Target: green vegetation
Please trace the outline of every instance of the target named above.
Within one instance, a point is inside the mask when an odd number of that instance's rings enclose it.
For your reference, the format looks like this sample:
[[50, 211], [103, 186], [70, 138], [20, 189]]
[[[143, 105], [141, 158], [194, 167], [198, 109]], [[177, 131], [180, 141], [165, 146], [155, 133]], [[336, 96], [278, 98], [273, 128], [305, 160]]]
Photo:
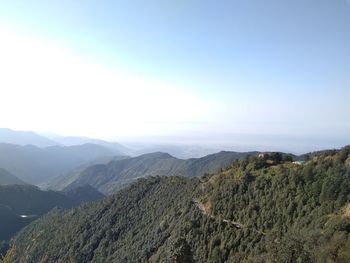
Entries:
[[[168, 154], [159, 152], [157, 153], [145, 154], [137, 157], [115, 160], [107, 164], [94, 165], [86, 169], [62, 178], [53, 187], [53, 189], [60, 190], [71, 187], [75, 187], [88, 184], [94, 187], [105, 194], [111, 194], [123, 188], [141, 177], [162, 175], [165, 176], [179, 176], [190, 177], [201, 176], [207, 173], [213, 173], [218, 171], [236, 159], [242, 159], [250, 153], [222, 152], [206, 156], [202, 158], [195, 158], [184, 160], [176, 158]], [[249, 154], [257, 155], [256, 151]]]
[[64, 191], [64, 194], [69, 197], [77, 203], [82, 203], [91, 202], [104, 198], [105, 196], [94, 188], [89, 185], [86, 185], [70, 189], [66, 189], [66, 191]]
[[28, 185], [6, 185], [0, 187], [0, 255], [9, 248], [7, 241], [19, 230], [23, 227], [39, 217], [41, 215], [46, 213], [55, 207], [70, 208], [81, 203], [93, 201], [103, 198], [104, 196], [90, 186], [81, 187], [77, 189], [73, 189], [66, 193], [62, 193], [51, 191], [43, 191], [34, 186]]
[[247, 262], [301, 262], [305, 263], [312, 262], [328, 263], [337, 262], [350, 262], [350, 146], [338, 151], [331, 151], [312, 156], [302, 165], [293, 163], [279, 154], [269, 154], [259, 157], [248, 157], [240, 161], [235, 161], [219, 173], [199, 178], [188, 179], [179, 177], [152, 177], [139, 180], [125, 189], [99, 202], [85, 205], [65, 211], [57, 209], [37, 220], [22, 230], [13, 240], [11, 252], [6, 258], [12, 262], [183, 262]]
[[41, 191], [36, 187], [28, 185], [8, 185], [4, 186], [0, 186], [0, 230], [1, 228], [0, 236], [1, 246], [0, 253], [6, 250], [7, 246], [7, 241], [20, 229], [51, 209], [57, 206], [65, 208], [69, 208], [77, 204], [75, 201], [63, 194], [51, 191]]

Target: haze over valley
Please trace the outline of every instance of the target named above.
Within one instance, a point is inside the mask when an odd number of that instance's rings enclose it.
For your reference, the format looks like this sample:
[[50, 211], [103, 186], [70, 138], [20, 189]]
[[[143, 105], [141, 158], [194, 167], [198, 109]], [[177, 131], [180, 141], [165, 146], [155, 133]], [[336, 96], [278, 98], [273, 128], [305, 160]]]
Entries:
[[233, 0], [121, 1], [65, 0], [39, 1], [4, 0], [0, 5], [0, 263], [226, 263], [350, 263], [350, 2], [346, 0]]

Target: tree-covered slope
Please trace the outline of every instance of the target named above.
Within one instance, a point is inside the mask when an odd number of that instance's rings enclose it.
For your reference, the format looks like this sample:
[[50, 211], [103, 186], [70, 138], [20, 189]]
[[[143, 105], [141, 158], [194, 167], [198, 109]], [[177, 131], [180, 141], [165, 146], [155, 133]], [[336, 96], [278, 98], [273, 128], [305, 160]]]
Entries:
[[89, 162], [83, 164], [69, 171], [69, 172], [62, 176], [57, 177], [42, 185], [45, 189], [57, 190], [58, 191], [64, 191], [78, 186], [82, 186], [84, 184], [79, 184], [73, 185], [72, 183], [79, 177], [82, 172], [88, 168], [96, 165], [100, 165], [107, 164], [112, 161], [126, 159], [131, 157], [127, 156], [108, 156], [106, 157], [101, 157]]
[[[113, 193], [129, 184], [138, 178], [143, 177], [160, 175], [165, 176], [178, 176], [191, 177], [204, 175], [206, 173], [214, 173], [234, 160], [243, 158], [250, 153], [222, 152], [201, 158], [194, 158], [186, 160], [178, 159], [168, 154], [159, 152], [157, 153], [145, 154], [137, 157], [118, 160], [113, 161], [107, 164], [95, 165], [90, 167], [79, 173], [73, 174], [69, 177], [65, 177], [54, 185], [54, 189], [60, 190], [70, 186], [76, 186], [88, 184], [94, 187], [100, 191], [107, 194]], [[255, 151], [249, 154], [256, 154]]]
[[236, 161], [219, 173], [201, 178], [153, 177], [142, 179], [102, 201], [65, 211], [56, 210], [27, 226], [13, 239], [13, 246], [6, 258], [12, 262], [203, 262], [350, 262], [350, 146], [339, 151], [329, 152], [313, 157], [303, 165], [283, 161], [279, 154], [272, 154], [261, 157], [251, 157], [241, 161]]
[[74, 200], [61, 193], [50, 191], [42, 191], [36, 187], [29, 185], [2, 185], [0, 188], [0, 254], [5, 250], [7, 241], [18, 231], [23, 227], [39, 217], [41, 215], [56, 207], [70, 208], [71, 206], [79, 204]]
[[6, 170], [2, 168], [0, 168], [0, 185], [17, 184], [25, 184], [24, 182], [11, 173]]
[[65, 194], [53, 191], [43, 191], [36, 187], [31, 185], [6, 185], [4, 186], [0, 186], [0, 204], [4, 206], [9, 207], [12, 211], [18, 215], [24, 214], [25, 215], [39, 215], [44, 213], [48, 211], [52, 208], [56, 206], [65, 207], [70, 207], [75, 203], [68, 197]]
[[80, 186], [75, 188], [67, 189], [64, 192], [65, 195], [69, 197], [76, 202], [80, 204], [81, 203], [92, 202], [101, 199], [105, 197], [102, 193], [97, 190], [89, 185], [83, 185], [85, 186]]
[[[18, 235], [15, 242], [17, 259], [13, 258], [13, 262], [38, 262], [45, 258], [50, 262], [60, 260], [64, 262], [87, 262], [92, 261], [99, 262], [144, 262], [158, 250], [168, 239], [183, 214], [191, 209], [192, 191], [199, 180], [190, 180], [174, 177], [154, 177], [143, 179], [118, 193], [114, 197], [109, 197], [100, 202], [75, 208], [66, 213], [56, 210], [36, 221]], [[29, 238], [37, 238], [35, 242], [28, 248], [26, 243]], [[20, 251], [27, 251], [22, 256]], [[61, 227], [66, 224], [64, 228]]]
[[85, 186], [65, 192], [43, 191], [36, 187], [31, 185], [0, 185], [0, 255], [2, 251], [1, 244], [2, 241], [6, 242], [19, 230], [23, 227], [55, 207], [68, 208], [87, 202], [95, 201], [104, 197], [101, 193], [89, 186]]

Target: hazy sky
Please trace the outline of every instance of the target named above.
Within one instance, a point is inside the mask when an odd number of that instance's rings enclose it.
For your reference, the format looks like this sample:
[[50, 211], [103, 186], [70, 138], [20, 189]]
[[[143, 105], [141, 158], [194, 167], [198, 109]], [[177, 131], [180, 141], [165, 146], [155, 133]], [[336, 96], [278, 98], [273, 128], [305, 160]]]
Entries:
[[18, 1], [10, 0], [0, 2], [0, 126], [16, 129], [47, 131], [69, 135], [82, 135], [107, 138], [131, 136], [166, 135], [217, 137], [230, 139], [243, 134], [253, 135], [319, 138], [345, 143], [350, 134], [350, 2], [343, 0], [237, 0], [223, 1], [185, 0], [167, 1], [163, 0], [135, 1], [74, 1], [70, 0], [48, 1]]

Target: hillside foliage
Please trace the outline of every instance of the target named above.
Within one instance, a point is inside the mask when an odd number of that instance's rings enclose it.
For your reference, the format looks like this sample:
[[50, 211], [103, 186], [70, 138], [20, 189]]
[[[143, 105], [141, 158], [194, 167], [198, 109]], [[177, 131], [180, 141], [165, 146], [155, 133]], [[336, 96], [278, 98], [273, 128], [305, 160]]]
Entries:
[[277, 153], [265, 155], [261, 157], [248, 157], [240, 161], [235, 161], [219, 173], [199, 178], [188, 179], [179, 177], [152, 177], [140, 180], [114, 195], [96, 203], [88, 204], [65, 211], [57, 209], [37, 220], [25, 228], [14, 238], [8, 258], [13, 262], [201, 262], [247, 262], [304, 262], [345, 263], [350, 261], [350, 147], [346, 147], [339, 151], [329, 151], [313, 156], [303, 164], [297, 164]]
[[[192, 177], [201, 176], [207, 173], [214, 173], [218, 171], [229, 164], [234, 160], [246, 157], [250, 153], [226, 152], [221, 152], [200, 158], [195, 158], [184, 160], [176, 158], [166, 153], [157, 152], [143, 155], [131, 158], [124, 158], [112, 161], [107, 164], [101, 164], [93, 165], [85, 169], [61, 178], [52, 187], [53, 189], [60, 190], [83, 185], [89, 184], [103, 193], [108, 194], [114, 193], [132, 183], [139, 178], [143, 177], [160, 175], [163, 176], [175, 176]], [[257, 154], [255, 151], [250, 154]]]
[[65, 208], [70, 208], [79, 204], [98, 200], [104, 197], [101, 193], [89, 186], [85, 186], [65, 192], [43, 191], [36, 187], [31, 185], [0, 185], [0, 255], [7, 251], [9, 239], [19, 230], [43, 214], [44, 214], [56, 207]]

